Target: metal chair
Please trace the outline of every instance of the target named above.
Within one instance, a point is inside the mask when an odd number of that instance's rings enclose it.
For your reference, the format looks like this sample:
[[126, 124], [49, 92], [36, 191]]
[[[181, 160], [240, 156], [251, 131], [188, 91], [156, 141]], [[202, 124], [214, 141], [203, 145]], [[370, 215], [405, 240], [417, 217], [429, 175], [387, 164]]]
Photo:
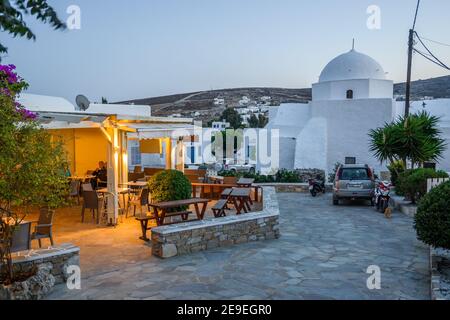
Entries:
[[82, 188], [82, 192], [87, 191], [94, 191], [91, 183], [83, 183], [81, 187]]
[[136, 216], [136, 207], [139, 206], [140, 208], [141, 214], [142, 212], [142, 206], [148, 206], [149, 204], [149, 189], [147, 188], [142, 188], [138, 196], [130, 197], [127, 208], [126, 217], [127, 219], [128, 215], [128, 211], [131, 205], [132, 206], [134, 207], [133, 216]]
[[[100, 214], [104, 205], [103, 206], [104, 199], [98, 196], [97, 192], [93, 191], [83, 191], [83, 200], [84, 198], [81, 215], [82, 217], [82, 223], [84, 223], [84, 219], [85, 211], [86, 209], [90, 209], [92, 213], [93, 219], [97, 221], [96, 222], [98, 225], [100, 221]], [[94, 215], [97, 214], [97, 216]]]
[[72, 197], [77, 197], [77, 202], [79, 206], [80, 203], [80, 190], [81, 182], [78, 180], [72, 180], [70, 183], [70, 191], [69, 196]]
[[31, 240], [38, 240], [40, 249], [42, 246], [41, 239], [49, 238], [52, 246], [54, 245], [53, 236], [52, 230], [53, 224], [54, 211], [47, 208], [41, 208], [39, 218], [35, 227], [34, 231], [31, 236]]

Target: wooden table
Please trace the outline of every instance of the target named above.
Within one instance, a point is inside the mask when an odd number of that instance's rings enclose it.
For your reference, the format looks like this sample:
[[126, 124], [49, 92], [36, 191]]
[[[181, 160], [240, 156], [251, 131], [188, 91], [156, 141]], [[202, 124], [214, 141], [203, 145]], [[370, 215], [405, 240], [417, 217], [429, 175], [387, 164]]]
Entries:
[[236, 209], [236, 214], [239, 215], [241, 214], [242, 210], [246, 213], [247, 213], [252, 210], [251, 209], [250, 205], [253, 204], [250, 196], [251, 192], [251, 188], [234, 188], [230, 195], [229, 194], [229, 199], [234, 205]]
[[67, 178], [70, 180], [79, 180], [83, 182], [89, 180], [96, 178], [95, 176], [91, 175], [87, 175], [83, 176], [71, 176]]
[[224, 181], [224, 177], [220, 176], [209, 176], [208, 178], [213, 182], [211, 183], [218, 184], [222, 184]]
[[138, 181], [134, 182], [129, 182], [120, 184], [120, 185], [125, 186], [132, 188], [144, 188], [148, 186], [148, 183], [143, 181]]
[[205, 188], [209, 188], [210, 189], [209, 196], [211, 200], [212, 198], [213, 200], [215, 191], [219, 194], [221, 194], [225, 189], [237, 187], [237, 185], [233, 184], [222, 184], [202, 183], [192, 183], [193, 193], [193, 197], [196, 198], [197, 194], [197, 189], [199, 186], [200, 190], [200, 194], [201, 198], [206, 196], [205, 192]]
[[[169, 213], [168, 210], [185, 206], [195, 205], [195, 212], [197, 216], [197, 220], [203, 220], [207, 205], [211, 201], [207, 199], [197, 198], [191, 198], [193, 199], [178, 200], [174, 201], [164, 202], [149, 204], [149, 207], [153, 208], [153, 218], [155, 218], [157, 222], [158, 226], [165, 225], [165, 218], [175, 216], [181, 216], [183, 221], [188, 221], [189, 214], [193, 212], [187, 211]], [[203, 205], [201, 209], [199, 205]]]
[[[197, 197], [197, 188], [200, 188], [200, 197], [207, 197], [207, 194], [205, 192], [205, 188], [209, 188], [210, 191], [209, 191], [208, 195], [210, 199], [215, 199], [214, 195], [216, 192], [219, 196], [215, 198], [220, 198], [220, 195], [223, 191], [230, 188], [243, 187], [245, 187], [242, 185], [240, 186], [236, 184], [222, 184], [200, 183], [192, 183], [193, 195], [194, 198]], [[250, 185], [250, 186], [246, 188], [254, 189], [254, 194], [255, 196], [254, 201], [257, 202], [262, 201], [262, 188], [259, 186], [254, 186]], [[261, 197], [259, 197], [259, 192], [261, 189]]]
[[256, 179], [248, 178], [240, 178], [237, 183], [237, 184], [239, 187], [250, 188], [254, 182], [255, 180]]

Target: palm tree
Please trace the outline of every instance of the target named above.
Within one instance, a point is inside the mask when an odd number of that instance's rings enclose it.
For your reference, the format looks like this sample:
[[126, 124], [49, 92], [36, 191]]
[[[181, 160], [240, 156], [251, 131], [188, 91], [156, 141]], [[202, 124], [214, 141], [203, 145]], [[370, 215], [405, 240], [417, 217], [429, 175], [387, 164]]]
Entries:
[[392, 123], [387, 123], [384, 127], [375, 129], [369, 132], [370, 142], [370, 150], [381, 163], [389, 161], [391, 163], [402, 160], [405, 166], [408, 159], [411, 163], [413, 169], [416, 164], [421, 166], [425, 162], [440, 160], [446, 148], [445, 140], [441, 139], [438, 127], [439, 118], [431, 115], [424, 111], [421, 113], [403, 117]]

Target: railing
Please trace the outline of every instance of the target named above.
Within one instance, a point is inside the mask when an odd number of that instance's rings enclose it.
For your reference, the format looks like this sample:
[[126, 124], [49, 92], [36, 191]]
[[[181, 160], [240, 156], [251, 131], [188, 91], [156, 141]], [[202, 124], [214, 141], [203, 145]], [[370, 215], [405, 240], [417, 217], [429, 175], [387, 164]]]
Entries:
[[450, 180], [449, 178], [437, 178], [433, 179], [428, 179], [427, 182], [427, 193], [431, 191], [433, 188], [438, 186], [445, 182]]

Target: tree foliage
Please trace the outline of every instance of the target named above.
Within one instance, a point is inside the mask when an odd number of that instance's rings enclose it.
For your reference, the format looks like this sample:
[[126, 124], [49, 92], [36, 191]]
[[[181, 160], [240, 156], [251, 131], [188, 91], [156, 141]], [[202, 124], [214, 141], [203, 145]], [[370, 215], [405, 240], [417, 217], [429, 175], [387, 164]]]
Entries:
[[249, 119], [248, 122], [249, 127], [252, 128], [264, 128], [268, 123], [268, 118], [261, 114], [260, 113], [257, 117], [255, 114], [252, 114]]
[[419, 204], [414, 224], [419, 240], [420, 240], [429, 245], [436, 247], [441, 247], [446, 249], [450, 249], [450, 197], [448, 196], [450, 193], [450, 182], [447, 182], [437, 187], [433, 188], [430, 192], [423, 197]]
[[388, 162], [393, 163], [397, 161], [402, 161], [405, 163], [409, 160], [413, 167], [416, 165], [420, 165], [426, 162], [438, 161], [442, 156], [446, 148], [445, 140], [440, 137], [440, 132], [438, 128], [439, 118], [431, 115], [424, 111], [418, 114], [414, 114], [407, 117], [403, 117], [392, 123], [387, 123], [384, 127], [371, 130], [369, 134], [370, 138], [370, 150], [380, 162]]
[[15, 73], [15, 67], [11, 65], [0, 65], [0, 187], [0, 260], [6, 267], [7, 281], [12, 281], [12, 275], [10, 251], [13, 233], [25, 216], [31, 206], [55, 208], [64, 204], [68, 192], [68, 185], [64, 170], [68, 167], [63, 146], [58, 142], [53, 142], [49, 133], [40, 126], [35, 114], [27, 110], [16, 101], [18, 94], [29, 85]]
[[228, 108], [222, 112], [222, 119], [229, 123], [230, 123], [231, 128], [235, 129], [242, 128], [242, 119], [241, 115], [234, 109], [232, 108]]
[[[0, 31], [9, 33], [14, 37], [24, 37], [31, 40], [35, 40], [36, 37], [32, 30], [28, 27], [24, 19], [24, 15], [29, 15], [42, 22], [50, 24], [55, 29], [64, 29], [66, 26], [58, 17], [55, 11], [47, 2], [47, 0], [0, 0]], [[7, 53], [8, 49], [0, 43], [0, 54]]]

